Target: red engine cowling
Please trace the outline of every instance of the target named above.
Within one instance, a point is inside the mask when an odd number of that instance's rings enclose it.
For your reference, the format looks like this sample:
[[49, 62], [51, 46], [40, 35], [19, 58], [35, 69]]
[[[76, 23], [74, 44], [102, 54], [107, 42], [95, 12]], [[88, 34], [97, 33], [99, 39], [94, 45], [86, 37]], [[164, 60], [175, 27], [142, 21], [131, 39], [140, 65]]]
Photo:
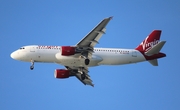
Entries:
[[69, 78], [70, 74], [70, 71], [69, 70], [61, 69], [56, 69], [54, 73], [55, 78]]
[[67, 46], [62, 46], [61, 49], [61, 55], [68, 56], [76, 54], [75, 53], [75, 47]]

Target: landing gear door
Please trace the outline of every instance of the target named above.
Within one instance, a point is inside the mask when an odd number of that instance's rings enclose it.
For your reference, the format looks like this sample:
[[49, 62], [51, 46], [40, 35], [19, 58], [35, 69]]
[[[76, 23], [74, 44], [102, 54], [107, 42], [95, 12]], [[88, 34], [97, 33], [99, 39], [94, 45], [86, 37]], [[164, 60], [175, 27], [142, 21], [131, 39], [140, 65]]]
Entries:
[[30, 50], [30, 52], [35, 52], [35, 47], [31, 47]]
[[132, 52], [132, 57], [137, 57], [137, 52], [135, 51]]

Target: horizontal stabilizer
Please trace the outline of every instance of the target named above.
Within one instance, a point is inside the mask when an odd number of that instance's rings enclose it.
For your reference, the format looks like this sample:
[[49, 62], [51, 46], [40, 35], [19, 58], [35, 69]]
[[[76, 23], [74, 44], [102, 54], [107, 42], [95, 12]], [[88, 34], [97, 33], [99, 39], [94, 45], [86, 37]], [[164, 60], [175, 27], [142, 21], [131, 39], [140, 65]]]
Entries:
[[146, 52], [144, 53], [149, 56], [156, 54], [160, 53], [159, 52], [162, 48], [166, 42], [167, 41], [162, 41], [160, 42], [156, 45]]
[[147, 60], [154, 66], [158, 66], [158, 60], [156, 59], [152, 60]]

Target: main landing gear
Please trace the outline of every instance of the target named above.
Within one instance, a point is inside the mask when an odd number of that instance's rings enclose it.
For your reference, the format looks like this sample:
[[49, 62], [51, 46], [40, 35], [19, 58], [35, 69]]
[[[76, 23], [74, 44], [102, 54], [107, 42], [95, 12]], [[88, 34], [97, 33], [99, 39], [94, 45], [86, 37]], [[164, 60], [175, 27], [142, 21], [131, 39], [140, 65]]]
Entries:
[[32, 59], [31, 62], [30, 70], [33, 70], [34, 68], [34, 61]]
[[90, 61], [91, 60], [87, 59], [89, 58], [83, 55], [82, 55], [78, 58], [84, 58], [85, 59], [84, 62], [85, 65], [89, 65]]
[[81, 67], [80, 67], [78, 71], [81, 75], [81, 79], [84, 80], [86, 79], [86, 75], [84, 71], [82, 70], [85, 68]]
[[84, 80], [86, 79], [86, 76], [84, 72], [81, 74], [81, 79]]
[[90, 60], [89, 59], [85, 59], [85, 65], [89, 65]]

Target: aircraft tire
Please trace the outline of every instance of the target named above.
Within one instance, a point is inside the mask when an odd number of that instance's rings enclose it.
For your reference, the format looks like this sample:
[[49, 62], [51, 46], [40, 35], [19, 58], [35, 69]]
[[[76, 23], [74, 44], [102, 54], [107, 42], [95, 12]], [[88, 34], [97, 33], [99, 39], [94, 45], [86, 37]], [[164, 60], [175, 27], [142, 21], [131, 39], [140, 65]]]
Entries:
[[85, 59], [85, 65], [89, 65], [90, 60], [89, 59]]
[[84, 80], [85, 80], [85, 76], [86, 78], [85, 73], [84, 73], [82, 74], [81, 75], [81, 79]]
[[30, 66], [30, 70], [33, 70], [34, 68], [34, 66]]

